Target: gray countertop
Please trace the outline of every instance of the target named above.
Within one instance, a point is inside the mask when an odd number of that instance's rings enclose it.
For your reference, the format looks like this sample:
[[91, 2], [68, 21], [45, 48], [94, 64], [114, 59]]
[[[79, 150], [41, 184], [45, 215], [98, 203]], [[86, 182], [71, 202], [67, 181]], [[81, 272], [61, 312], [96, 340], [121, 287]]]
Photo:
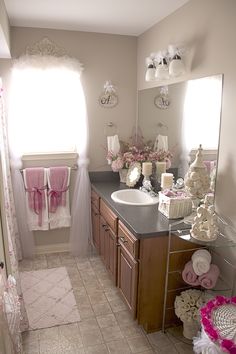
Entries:
[[150, 237], [154, 237], [162, 234], [168, 234], [169, 224], [177, 220], [170, 220], [168, 219], [158, 211], [158, 204], [153, 206], [134, 206], [124, 205], [116, 203], [111, 199], [111, 195], [113, 191], [129, 188], [124, 184], [123, 184], [118, 181], [114, 180], [115, 181], [91, 181], [92, 187], [111, 209], [118, 217], [127, 227], [138, 239]]

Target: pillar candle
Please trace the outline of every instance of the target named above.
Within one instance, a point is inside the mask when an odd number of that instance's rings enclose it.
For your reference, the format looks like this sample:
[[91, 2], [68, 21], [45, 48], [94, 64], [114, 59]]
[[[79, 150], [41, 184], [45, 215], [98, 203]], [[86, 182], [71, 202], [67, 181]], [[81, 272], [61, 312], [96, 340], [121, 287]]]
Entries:
[[161, 188], [164, 189], [171, 189], [173, 184], [173, 174], [171, 173], [162, 173], [161, 176]]
[[157, 161], [156, 164], [156, 173], [159, 177], [161, 174], [166, 172], [166, 162], [164, 161]]
[[152, 173], [152, 163], [150, 162], [143, 162], [142, 165], [142, 174], [145, 176], [150, 176]]

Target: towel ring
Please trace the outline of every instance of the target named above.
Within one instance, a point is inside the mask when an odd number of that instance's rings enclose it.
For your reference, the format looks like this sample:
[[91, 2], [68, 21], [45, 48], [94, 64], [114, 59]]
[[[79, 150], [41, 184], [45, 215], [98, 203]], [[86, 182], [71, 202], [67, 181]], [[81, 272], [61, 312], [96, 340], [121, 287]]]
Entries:
[[158, 121], [157, 126], [159, 129], [164, 128], [168, 131], [168, 126], [162, 123], [163, 122], [159, 122]]
[[109, 122], [105, 124], [104, 129], [104, 135], [107, 136], [118, 134], [118, 128], [116, 124], [112, 122]]

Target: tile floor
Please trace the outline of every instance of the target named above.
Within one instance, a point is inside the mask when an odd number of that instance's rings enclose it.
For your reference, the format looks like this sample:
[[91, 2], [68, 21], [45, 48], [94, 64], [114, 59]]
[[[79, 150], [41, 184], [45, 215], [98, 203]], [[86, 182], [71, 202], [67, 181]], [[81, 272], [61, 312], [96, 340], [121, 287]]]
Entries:
[[162, 353], [193, 353], [191, 345], [184, 343], [180, 334], [175, 335], [165, 334], [161, 332], [146, 334], [142, 329], [132, 318], [129, 312], [120, 297], [118, 291], [111, 281], [107, 272], [98, 255], [89, 257], [91, 258], [81, 259], [74, 257], [67, 253], [57, 253], [59, 254], [39, 255], [33, 260], [24, 260], [20, 262], [20, 270], [24, 271], [50, 268], [66, 266], [72, 285], [78, 308], [81, 318], [81, 322], [49, 328], [31, 331], [23, 333], [23, 340], [24, 354], [119, 354], [128, 354], [137, 353], [141, 354]]

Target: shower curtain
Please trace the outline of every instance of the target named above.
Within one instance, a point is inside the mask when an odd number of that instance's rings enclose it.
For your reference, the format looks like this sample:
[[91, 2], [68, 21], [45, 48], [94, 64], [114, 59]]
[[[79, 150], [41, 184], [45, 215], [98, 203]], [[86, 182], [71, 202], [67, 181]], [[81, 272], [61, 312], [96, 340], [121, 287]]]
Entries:
[[[13, 194], [9, 159], [8, 146], [8, 142], [6, 130], [6, 120], [4, 108], [3, 91], [0, 86], [0, 146], [1, 168], [1, 174], [2, 186], [1, 184], [3, 202], [1, 214], [3, 224], [3, 228], [6, 233], [6, 251], [9, 257], [10, 269], [8, 269], [8, 275], [10, 274], [15, 278], [18, 297], [14, 298], [16, 302], [18, 299], [20, 303], [21, 314], [17, 314], [20, 316], [21, 324], [18, 330], [14, 326], [14, 333], [10, 332], [16, 351], [20, 352], [21, 348], [20, 337], [20, 331], [25, 331], [28, 327], [28, 320], [24, 305], [21, 289], [20, 279], [18, 267], [18, 261], [21, 257], [21, 247], [17, 224]], [[20, 320], [17, 317], [15, 321]]]

